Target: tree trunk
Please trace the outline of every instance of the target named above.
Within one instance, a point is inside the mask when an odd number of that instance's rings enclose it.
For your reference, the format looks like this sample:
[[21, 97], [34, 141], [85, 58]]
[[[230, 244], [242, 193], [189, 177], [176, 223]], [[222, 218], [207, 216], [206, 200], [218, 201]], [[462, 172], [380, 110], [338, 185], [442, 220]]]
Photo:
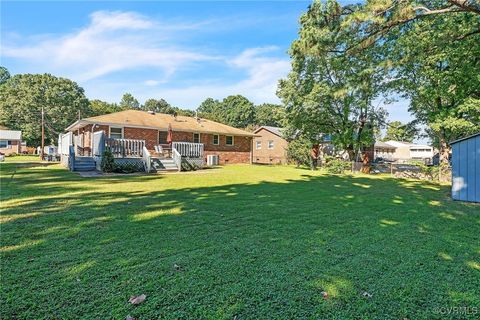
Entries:
[[315, 144], [312, 146], [311, 155], [311, 170], [316, 170], [317, 168], [317, 163], [319, 155], [319, 144]]
[[448, 144], [445, 137], [444, 133], [443, 132], [440, 134], [439, 145], [439, 153], [440, 165], [449, 165], [450, 146]]

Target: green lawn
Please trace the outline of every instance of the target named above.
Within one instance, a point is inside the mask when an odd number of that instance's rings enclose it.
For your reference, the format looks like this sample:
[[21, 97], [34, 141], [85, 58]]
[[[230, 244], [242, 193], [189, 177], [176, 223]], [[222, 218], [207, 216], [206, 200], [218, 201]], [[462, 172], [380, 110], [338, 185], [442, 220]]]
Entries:
[[[293, 168], [239, 165], [192, 173], [157, 175], [114, 176], [85, 179], [56, 165], [10, 162], [1, 164], [1, 319], [32, 319], [46, 318], [65, 319], [124, 319], [128, 315], [141, 319], [178, 318], [205, 319], [403, 319], [478, 318], [480, 314], [480, 206], [451, 201], [447, 186], [375, 176], [335, 176]], [[145, 302], [138, 306], [128, 304], [129, 296], [147, 294]], [[453, 306], [464, 308], [454, 314], [447, 315]], [[322, 298], [322, 291], [328, 292], [328, 299]]]

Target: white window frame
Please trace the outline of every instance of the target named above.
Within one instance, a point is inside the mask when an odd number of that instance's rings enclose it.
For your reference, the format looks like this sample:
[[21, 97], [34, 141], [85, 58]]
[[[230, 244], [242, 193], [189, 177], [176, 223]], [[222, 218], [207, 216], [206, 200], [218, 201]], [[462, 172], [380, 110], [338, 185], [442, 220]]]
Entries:
[[0, 144], [0, 148], [8, 148], [9, 146], [10, 145], [8, 140], [0, 140], [1, 142], [5, 142], [5, 146], [1, 146]]
[[270, 150], [274, 149], [274, 141], [272, 140], [268, 140], [267, 145], [268, 149]]
[[[220, 143], [220, 135], [216, 134], [213, 134], [212, 139], [212, 144], [215, 145], [219, 145]], [[215, 143], [215, 137], [217, 137], [217, 143]]]
[[[193, 139], [193, 143], [201, 143], [201, 137], [200, 133], [193, 133], [192, 137]], [[195, 142], [195, 135], [198, 135], [198, 142]]]
[[[121, 129], [121, 138], [119, 139], [123, 139], [124, 137], [124, 127], [120, 127], [110, 126], [109, 129], [109, 138], [112, 138], [111, 134], [112, 134], [111, 130], [112, 128], [115, 129]], [[119, 133], [115, 133], [113, 134], [117, 134]], [[117, 139], [119, 138], [114, 138]]]
[[261, 150], [262, 148], [262, 141], [256, 141], [256, 150]]
[[[226, 135], [225, 138], [226, 138], [225, 143], [226, 146], [234, 146], [234, 136], [232, 135]], [[227, 137], [231, 137], [232, 139], [232, 144], [228, 144], [227, 141]]]

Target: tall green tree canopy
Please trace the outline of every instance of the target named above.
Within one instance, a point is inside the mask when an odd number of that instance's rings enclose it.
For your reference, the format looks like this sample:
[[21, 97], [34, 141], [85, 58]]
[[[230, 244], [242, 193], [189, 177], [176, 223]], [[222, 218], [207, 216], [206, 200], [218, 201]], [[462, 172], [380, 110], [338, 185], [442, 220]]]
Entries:
[[361, 148], [372, 144], [374, 139], [374, 129], [382, 123], [385, 117], [385, 110], [373, 106], [373, 101], [379, 96], [383, 74], [383, 68], [372, 48], [356, 54], [345, 54], [345, 49], [360, 39], [363, 31], [355, 26], [348, 28], [344, 27], [345, 17], [342, 6], [334, 0], [323, 2], [315, 1], [300, 19], [301, 26], [298, 39], [293, 42], [290, 51], [292, 62], [292, 70], [286, 79], [280, 81], [278, 94], [282, 99], [286, 107], [286, 118], [290, 131], [298, 131], [314, 145], [322, 134], [333, 134], [335, 145], [341, 149], [346, 150], [352, 159]]
[[416, 138], [419, 132], [417, 128], [414, 123], [410, 123], [404, 124], [399, 121], [393, 121], [388, 124], [386, 134], [383, 139], [383, 141], [394, 140], [398, 141], [411, 142]]
[[480, 33], [478, 17], [480, 14], [480, 1], [476, 0], [368, 0], [362, 5], [351, 5], [345, 7], [344, 12], [347, 16], [346, 23], [361, 25], [363, 32], [362, 37], [356, 42], [344, 49], [349, 50], [358, 50], [367, 47], [376, 42], [381, 41], [392, 32], [404, 29], [422, 20], [439, 19], [439, 21], [463, 14], [468, 14], [472, 16], [477, 16], [476, 27], [472, 30], [465, 29], [460, 31], [448, 40], [453, 41], [459, 41], [476, 34]]
[[9, 72], [8, 69], [2, 66], [0, 66], [0, 85], [4, 83], [11, 77]]
[[121, 109], [120, 106], [115, 103], [110, 103], [106, 102], [96, 99], [90, 101], [90, 105], [89, 116], [95, 116], [112, 113], [115, 112], [122, 111], [122, 107]]
[[220, 102], [220, 101], [209, 98], [202, 102], [198, 109], [199, 116], [235, 127], [244, 128], [255, 123], [255, 105], [242, 95], [233, 95], [227, 97]]
[[142, 107], [143, 110], [148, 111], [154, 111], [154, 112], [171, 114], [176, 111], [174, 109], [166, 100], [162, 99], [147, 99]]
[[283, 127], [284, 123], [285, 114], [285, 110], [283, 106], [275, 104], [266, 103], [255, 106], [255, 124], [258, 126], [268, 126]]
[[[444, 162], [448, 161], [449, 142], [461, 137], [480, 130], [480, 31], [480, 16], [476, 14], [467, 12], [463, 12], [445, 16], [433, 15], [425, 19], [419, 19], [402, 29], [390, 33], [382, 45], [392, 68], [392, 80], [389, 87], [410, 101], [410, 111], [415, 115], [417, 120], [427, 126], [432, 140], [440, 150], [441, 157]], [[463, 36], [469, 34], [468, 38]]]
[[12, 129], [22, 130], [22, 137], [31, 146], [39, 145], [41, 141], [41, 110], [44, 106], [45, 114], [45, 134], [47, 143], [55, 143], [58, 138], [58, 133], [63, 132], [66, 127], [78, 119], [79, 111], [81, 115], [88, 115], [90, 111], [88, 101], [84, 94], [84, 90], [74, 82], [68, 79], [55, 77], [49, 74], [23, 74], [13, 76], [0, 86], [0, 123]]
[[125, 93], [122, 97], [122, 98], [119, 104], [122, 109], [140, 109], [140, 104], [136, 98], [131, 94], [129, 93]]
[[221, 104], [221, 109], [220, 111], [223, 119], [225, 119], [225, 123], [231, 126], [241, 128], [245, 128], [250, 124], [254, 123], [255, 117], [255, 111], [254, 104], [245, 97], [241, 95], [235, 95], [233, 96], [229, 96], [224, 99]]

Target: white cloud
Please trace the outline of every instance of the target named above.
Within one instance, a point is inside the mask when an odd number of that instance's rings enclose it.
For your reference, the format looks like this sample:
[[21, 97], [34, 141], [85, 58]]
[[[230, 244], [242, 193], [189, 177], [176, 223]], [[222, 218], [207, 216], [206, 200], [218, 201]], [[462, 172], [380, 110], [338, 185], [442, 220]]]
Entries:
[[[185, 39], [207, 28], [212, 31], [212, 24], [219, 23], [212, 20], [191, 23], [183, 21], [177, 23], [155, 20], [134, 12], [98, 11], [91, 14], [89, 24], [78, 30], [62, 35], [37, 35], [27, 38], [14, 34], [2, 43], [1, 56], [14, 59], [21, 63], [28, 72], [47, 72], [70, 78], [84, 87], [89, 98], [96, 98], [114, 102], [119, 100], [123, 92], [130, 92], [143, 101], [149, 98], [164, 98], [175, 105], [187, 108], [195, 108], [202, 101], [208, 97], [220, 99], [233, 94], [242, 94], [256, 103], [277, 102], [276, 92], [278, 80], [286, 76], [290, 68], [290, 61], [283, 55], [277, 56], [281, 49], [273, 46], [250, 48], [232, 56], [218, 55], [203, 52], [216, 50], [220, 53], [223, 48], [196, 48], [176, 45], [177, 41], [188, 43]], [[201, 72], [201, 78], [192, 75], [199, 70], [208, 70]], [[143, 70], [148, 70], [148, 74], [142, 74]], [[184, 76], [180, 71], [186, 71]], [[216, 72], [209, 73], [208, 69]], [[225, 76], [221, 73], [227, 71]], [[232, 75], [236, 80], [232, 81]]]
[[[264, 47], [260, 48], [254, 48], [245, 50], [238, 55], [230, 59], [225, 59], [225, 64], [230, 67], [236, 70], [248, 74], [246, 78], [233, 83], [225, 83], [224, 80], [218, 81], [209, 81], [206, 79], [199, 84], [185, 87], [155, 88], [154, 90], [142, 88], [138, 88], [129, 91], [142, 100], [162, 97], [174, 105], [181, 107], [194, 109], [204, 100], [209, 97], [217, 99], [222, 99], [229, 95], [242, 94], [255, 103], [262, 103], [266, 102], [275, 103], [279, 102], [276, 92], [279, 79], [286, 77], [290, 69], [290, 60], [283, 58], [265, 56], [265, 54], [278, 51], [279, 49], [275, 47]], [[112, 92], [117, 90], [112, 88]]]
[[159, 84], [160, 82], [161, 81], [153, 80], [146, 80], [144, 83], [145, 85], [150, 86], [155, 86]]
[[[156, 67], [167, 77], [172, 74], [179, 68], [194, 62], [214, 60], [219, 58], [200, 53], [196, 50], [191, 50], [175, 46], [171, 41], [166, 41], [170, 35], [168, 29], [172, 30], [176, 28], [173, 24], [167, 27], [160, 25], [148, 18], [132, 12], [119, 12], [97, 11], [90, 15], [90, 24], [76, 32], [60, 37], [51, 37], [43, 39], [32, 45], [23, 46], [6, 44], [2, 46], [2, 56], [23, 59], [35, 66], [42, 66], [50, 72], [70, 77], [78, 81], [85, 81], [109, 74], [113, 72], [144, 67]], [[196, 26], [183, 24], [178, 26], [179, 29], [192, 28]]]

